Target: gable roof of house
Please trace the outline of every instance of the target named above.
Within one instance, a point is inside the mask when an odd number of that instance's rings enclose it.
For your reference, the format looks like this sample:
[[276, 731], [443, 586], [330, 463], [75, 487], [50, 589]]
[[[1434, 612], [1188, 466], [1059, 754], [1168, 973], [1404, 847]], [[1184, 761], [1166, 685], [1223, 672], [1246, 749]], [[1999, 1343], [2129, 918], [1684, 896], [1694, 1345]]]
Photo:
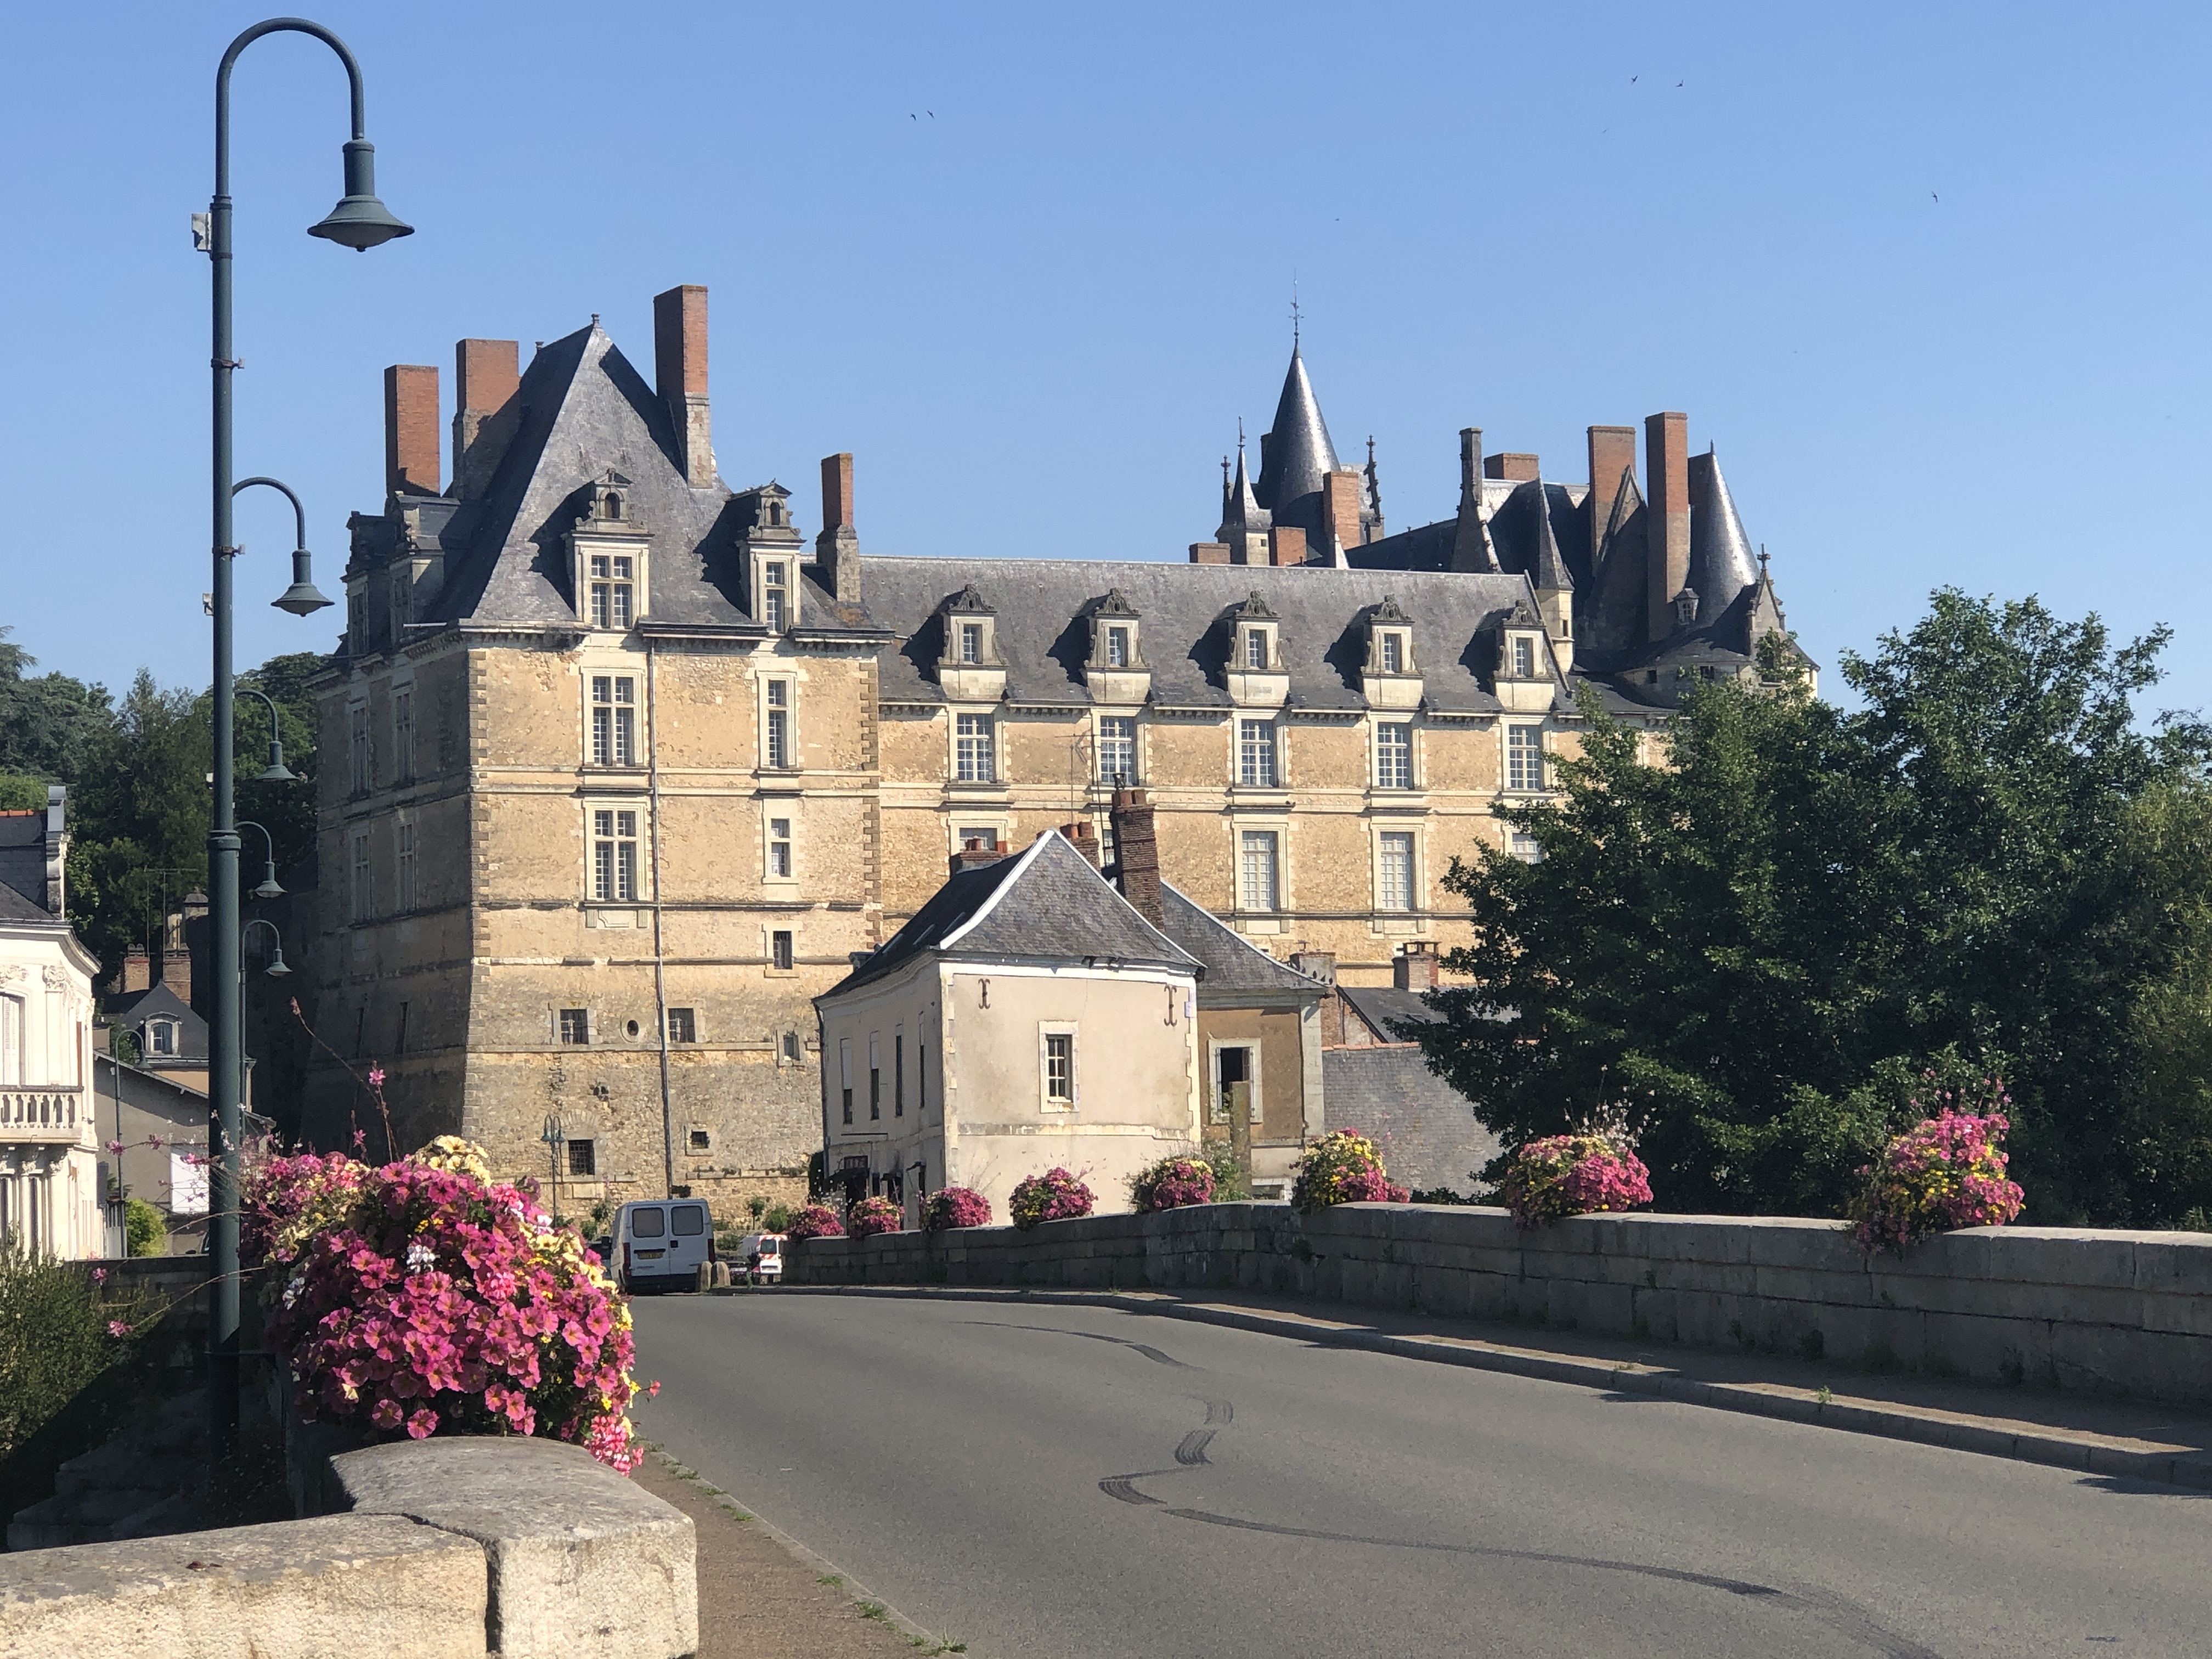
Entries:
[[954, 873], [884, 945], [857, 963], [848, 975], [816, 1000], [819, 1003], [884, 978], [923, 954], [962, 959], [1054, 963], [1092, 960], [1202, 975], [1205, 964], [1148, 923], [1073, 846], [1055, 830], [1044, 833], [1024, 853]]
[[1420, 992], [1386, 988], [1346, 986], [1340, 982], [1336, 988], [1340, 998], [1385, 1042], [1403, 1042], [1413, 1040], [1401, 1032], [1401, 1025], [1420, 1025], [1432, 1023], [1441, 1018]]
[[1317, 1002], [1327, 988], [1320, 981], [1281, 963], [1251, 944], [1176, 888], [1162, 883], [1164, 930], [1168, 938], [1204, 965], [1205, 972], [1200, 988], [1200, 1002], [1218, 1004], [1237, 994], [1291, 993]]

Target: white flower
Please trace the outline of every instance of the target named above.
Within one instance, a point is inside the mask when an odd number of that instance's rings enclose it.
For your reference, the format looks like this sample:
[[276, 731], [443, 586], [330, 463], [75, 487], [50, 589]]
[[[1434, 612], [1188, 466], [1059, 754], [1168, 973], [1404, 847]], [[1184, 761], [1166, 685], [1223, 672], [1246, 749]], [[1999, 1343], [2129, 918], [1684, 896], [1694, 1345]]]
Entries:
[[433, 1248], [419, 1241], [409, 1243], [405, 1256], [406, 1271], [411, 1274], [427, 1270], [435, 1264], [435, 1253]]

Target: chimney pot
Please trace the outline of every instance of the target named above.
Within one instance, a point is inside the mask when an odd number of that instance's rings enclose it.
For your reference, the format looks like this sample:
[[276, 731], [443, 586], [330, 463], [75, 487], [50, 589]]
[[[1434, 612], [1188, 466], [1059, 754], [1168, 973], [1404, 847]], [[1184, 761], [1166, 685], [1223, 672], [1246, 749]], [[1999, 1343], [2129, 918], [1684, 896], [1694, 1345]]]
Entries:
[[1091, 823], [1083, 821], [1076, 821], [1059, 826], [1059, 831], [1095, 868], [1101, 866], [1101, 847]]
[[1434, 943], [1423, 941], [1407, 941], [1393, 962], [1395, 987], [1401, 991], [1425, 992], [1435, 988], [1438, 982], [1438, 959]]
[[707, 289], [699, 285], [683, 285], [656, 295], [653, 303], [657, 391], [669, 409], [677, 437], [679, 460], [689, 483], [695, 488], [711, 488], [716, 477], [711, 441], [708, 397]]
[[428, 365], [393, 365], [386, 368], [384, 378], [387, 495], [441, 493], [441, 444], [439, 428], [439, 369]]
[[1155, 927], [1164, 927], [1164, 901], [1152, 805], [1146, 789], [1125, 788], [1115, 791], [1110, 816], [1115, 832], [1121, 892], [1129, 903]]

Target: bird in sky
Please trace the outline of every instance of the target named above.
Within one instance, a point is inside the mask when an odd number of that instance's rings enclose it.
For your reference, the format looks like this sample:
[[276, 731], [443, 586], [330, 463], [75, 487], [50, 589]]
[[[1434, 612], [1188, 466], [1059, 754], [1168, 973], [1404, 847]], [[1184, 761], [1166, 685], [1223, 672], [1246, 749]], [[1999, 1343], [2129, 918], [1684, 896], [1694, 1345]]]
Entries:
[[1931, 191], [1931, 200], [1940, 202], [1940, 197], [1937, 193]]

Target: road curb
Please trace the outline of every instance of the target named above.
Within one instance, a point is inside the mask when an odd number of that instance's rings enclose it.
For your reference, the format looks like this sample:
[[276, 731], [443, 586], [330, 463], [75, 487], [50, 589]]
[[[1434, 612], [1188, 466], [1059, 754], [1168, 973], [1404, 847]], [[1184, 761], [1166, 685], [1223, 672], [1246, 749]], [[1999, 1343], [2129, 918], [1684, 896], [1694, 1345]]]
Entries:
[[769, 1294], [848, 1296], [1108, 1307], [1347, 1348], [1616, 1392], [1639, 1394], [1697, 1406], [2063, 1468], [2090, 1474], [2212, 1491], [2212, 1454], [2156, 1449], [2087, 1432], [2069, 1433], [2013, 1420], [1854, 1398], [1820, 1398], [1819, 1392], [1785, 1384], [1707, 1382], [1659, 1367], [1572, 1358], [1470, 1339], [1401, 1335], [1352, 1328], [1324, 1320], [1185, 1300], [1167, 1293], [892, 1285], [779, 1285]]

